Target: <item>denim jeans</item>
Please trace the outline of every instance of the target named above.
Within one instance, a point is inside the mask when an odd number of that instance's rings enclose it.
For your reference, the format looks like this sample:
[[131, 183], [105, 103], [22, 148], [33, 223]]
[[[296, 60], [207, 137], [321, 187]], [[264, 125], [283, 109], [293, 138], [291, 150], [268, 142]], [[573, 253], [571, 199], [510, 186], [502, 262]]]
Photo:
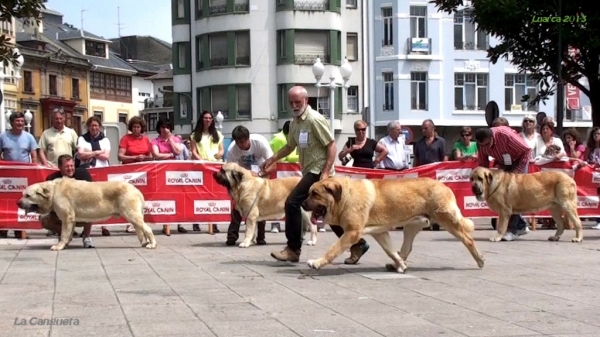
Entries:
[[[510, 216], [508, 223], [508, 227], [507, 231], [512, 233], [516, 235], [518, 231], [523, 230], [527, 227], [527, 224], [523, 217], [519, 214], [514, 214]], [[526, 174], [528, 171], [528, 162], [523, 169], [523, 171], [516, 171], [513, 173], [517, 173]]]

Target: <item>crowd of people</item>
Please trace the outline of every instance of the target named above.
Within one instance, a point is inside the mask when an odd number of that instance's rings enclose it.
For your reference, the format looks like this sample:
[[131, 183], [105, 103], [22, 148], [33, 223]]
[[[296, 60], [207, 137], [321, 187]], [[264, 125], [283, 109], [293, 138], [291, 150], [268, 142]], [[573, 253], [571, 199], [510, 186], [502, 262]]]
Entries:
[[[160, 160], [200, 160], [216, 162], [234, 161], [252, 171], [257, 176], [263, 176], [274, 170], [276, 162], [301, 163], [303, 178], [286, 202], [286, 234], [289, 242], [284, 250], [271, 254], [278, 260], [296, 261], [299, 257], [301, 246], [300, 206], [312, 184], [333, 174], [336, 156], [345, 166], [402, 171], [412, 167], [450, 160], [477, 160], [482, 165], [486, 165], [490, 155], [503, 169], [526, 173], [529, 162], [573, 161], [581, 165], [600, 165], [600, 128], [593, 128], [586, 143], [576, 129], [567, 129], [560, 138], [555, 132], [553, 120], [547, 119], [537, 126], [534, 116], [524, 116], [520, 132], [509, 128], [507, 120], [501, 117], [495, 120], [492, 128], [480, 128], [474, 135], [471, 127], [462, 127], [459, 139], [448, 154], [445, 138], [439, 136], [432, 120], [424, 120], [421, 127], [422, 137], [414, 143], [414, 162], [407, 153], [400, 121], [391, 121], [387, 127], [388, 134], [378, 141], [367, 136], [367, 122], [360, 120], [354, 123], [355, 136], [348, 139], [339, 153], [327, 120], [308, 105], [308, 95], [305, 88], [296, 85], [288, 93], [289, 103], [294, 115], [270, 141], [261, 135], [252, 133], [243, 126], [237, 126], [232, 133], [232, 142], [225, 155], [223, 134], [216, 129], [213, 112], [203, 111], [189, 139], [173, 134], [174, 126], [168, 119], [160, 119], [156, 125], [157, 137], [151, 140], [147, 136], [146, 122], [140, 117], [131, 117], [127, 126], [129, 133], [121, 138], [118, 145], [118, 159], [121, 164]], [[54, 109], [51, 116], [53, 125], [43, 132], [38, 144], [30, 133], [24, 130], [25, 121], [23, 112], [14, 112], [10, 117], [11, 129], [0, 135], [1, 160], [34, 163], [60, 169], [51, 178], [66, 176], [89, 181], [89, 174], [82, 173], [89, 168], [110, 166], [111, 143], [102, 132], [102, 121], [93, 115], [86, 122], [87, 132], [80, 136], [65, 124], [65, 115], [61, 109]], [[506, 240], [510, 241], [527, 232], [526, 222], [516, 214], [511, 220]], [[228, 229], [226, 245], [234, 245], [238, 239], [241, 215], [233, 209], [231, 223]], [[370, 247], [362, 240], [351, 248], [351, 256], [344, 262], [355, 264]], [[59, 220], [51, 217], [41, 220], [43, 227], [55, 233], [59, 232]], [[93, 247], [90, 236], [91, 224], [78, 224], [84, 228], [82, 235], [85, 247]], [[265, 244], [265, 222], [259, 224], [258, 244]], [[332, 225], [331, 229], [338, 237], [344, 233], [341, 227]], [[275, 222], [270, 230], [277, 233], [281, 227]], [[111, 232], [105, 227], [101, 227], [102, 235], [109, 236]], [[187, 229], [178, 224], [178, 232], [186, 233]], [[200, 224], [193, 224], [193, 231], [200, 231]], [[164, 235], [171, 235], [167, 225], [163, 229]], [[133, 229], [129, 224], [125, 232], [134, 233]], [[7, 237], [7, 231], [0, 231], [0, 237]], [[220, 233], [218, 227], [214, 225], [213, 232]], [[17, 230], [14, 237], [21, 237]], [[600, 221], [594, 228], [600, 229]]]

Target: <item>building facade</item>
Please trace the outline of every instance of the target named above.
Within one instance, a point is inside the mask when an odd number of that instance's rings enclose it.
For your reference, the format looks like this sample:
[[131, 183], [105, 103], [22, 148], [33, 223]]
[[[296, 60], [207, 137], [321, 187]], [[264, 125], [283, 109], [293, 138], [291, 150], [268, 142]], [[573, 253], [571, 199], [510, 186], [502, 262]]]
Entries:
[[156, 134], [156, 125], [159, 120], [165, 118], [172, 120], [174, 116], [173, 93], [173, 70], [169, 70], [143, 79], [151, 84], [154, 91], [151, 97], [144, 100], [144, 107], [140, 114], [144, 119], [146, 121], [148, 132], [153, 138]]
[[[5, 78], [3, 85], [3, 92], [4, 108], [11, 111], [14, 111], [18, 109], [17, 98], [18, 92], [17, 88], [17, 84], [18, 80], [14, 78]], [[16, 31], [15, 18], [13, 16], [10, 21], [0, 21], [0, 34], [13, 43], [16, 43]], [[10, 76], [14, 76], [15, 74], [12, 64], [9, 63], [6, 67], [2, 64], [2, 70], [5, 74]]]
[[[536, 96], [539, 89], [535, 81], [526, 74], [520, 74], [515, 66], [508, 60], [500, 59], [495, 65], [488, 61], [486, 49], [499, 43], [496, 39], [477, 29], [471, 21], [468, 7], [452, 15], [440, 12], [427, 0], [374, 0], [369, 2], [368, 32], [371, 37], [368, 48], [372, 59], [369, 83], [372, 104], [370, 108], [372, 125], [377, 127], [374, 131], [379, 135], [385, 134], [385, 125], [392, 120], [400, 120], [403, 125], [410, 126], [416, 139], [420, 138], [420, 126], [423, 120], [431, 118], [438, 127], [438, 134], [451, 139], [457, 138], [461, 126], [485, 126], [485, 107], [490, 100], [498, 104], [500, 115], [508, 119], [511, 126], [520, 126], [524, 115], [542, 111], [551, 116], [556, 116], [555, 95], [544, 104], [532, 105], [527, 102], [521, 102], [524, 95]], [[580, 93], [580, 102], [565, 113], [564, 127], [591, 127], [591, 115], [588, 111], [589, 99]]]
[[[360, 117], [366, 102], [364, 75], [368, 62], [362, 41], [364, 1], [340, 0], [288, 0], [266, 1], [244, 0], [172, 0], [173, 52], [174, 117], [183, 132], [191, 131], [199, 112], [206, 110], [222, 113], [225, 117], [223, 132], [227, 136], [236, 125], [243, 124], [251, 131], [269, 137], [280, 129], [291, 116], [287, 101], [287, 90], [294, 85], [303, 85], [308, 89], [310, 105], [325, 115], [334, 114], [337, 145], [339, 149], [353, 133], [352, 124]], [[332, 70], [337, 75], [336, 82], [342, 83], [338, 67], [346, 57], [354, 69], [347, 90], [340, 87], [336, 90], [335, 111], [329, 105], [329, 87], [316, 88], [312, 67], [318, 57], [326, 66], [323, 83], [327, 83]]]

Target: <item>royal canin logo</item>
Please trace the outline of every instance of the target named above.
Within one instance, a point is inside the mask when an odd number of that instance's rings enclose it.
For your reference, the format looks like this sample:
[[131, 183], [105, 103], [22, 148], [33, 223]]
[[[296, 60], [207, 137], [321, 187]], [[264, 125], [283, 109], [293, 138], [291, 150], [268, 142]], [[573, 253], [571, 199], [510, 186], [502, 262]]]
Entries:
[[2, 183], [5, 184], [11, 184], [12, 182], [12, 180], [10, 179], [6, 179], [2, 180]]

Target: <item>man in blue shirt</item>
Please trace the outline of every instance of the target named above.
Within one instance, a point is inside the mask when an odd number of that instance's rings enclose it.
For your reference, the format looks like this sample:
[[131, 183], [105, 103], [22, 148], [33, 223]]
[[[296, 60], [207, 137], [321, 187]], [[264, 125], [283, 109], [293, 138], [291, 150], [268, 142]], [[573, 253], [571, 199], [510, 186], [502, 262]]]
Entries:
[[[28, 132], [24, 130], [25, 124], [25, 118], [23, 112], [13, 112], [9, 118], [11, 129], [0, 134], [0, 156], [3, 161], [11, 161], [25, 163], [35, 163], [37, 160], [37, 155], [36, 151], [38, 147], [34, 137]], [[8, 235], [8, 231], [4, 230], [0, 230], [0, 238], [6, 238]], [[22, 233], [21, 231], [15, 231], [15, 237], [20, 238]]]

